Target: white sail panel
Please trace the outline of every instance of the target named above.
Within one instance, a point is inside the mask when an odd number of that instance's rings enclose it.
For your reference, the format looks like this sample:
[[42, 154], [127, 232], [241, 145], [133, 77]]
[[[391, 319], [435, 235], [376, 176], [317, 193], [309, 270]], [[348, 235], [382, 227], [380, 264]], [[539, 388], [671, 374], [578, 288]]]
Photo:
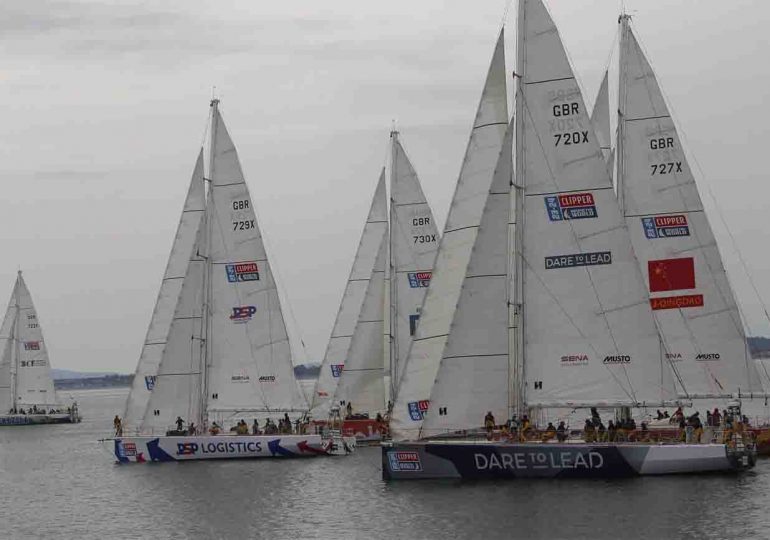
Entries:
[[10, 410], [13, 406], [14, 401], [12, 384], [15, 373], [15, 354], [16, 350], [15, 343], [14, 334], [18, 310], [16, 304], [15, 297], [16, 284], [5, 314], [0, 331], [0, 368], [0, 411], [4, 412]]
[[398, 137], [398, 133], [394, 131], [391, 135], [392, 143], [391, 198], [390, 215], [391, 231], [390, 256], [392, 273], [396, 276], [390, 299], [393, 321], [390, 325], [394, 343], [391, 358], [395, 365], [391, 368], [395, 381], [399, 380], [420, 315], [420, 310], [431, 279], [433, 267], [440, 238], [433, 214], [424, 194], [418, 177]]
[[505, 137], [480, 224], [446, 345], [430, 398], [431, 408], [424, 420], [420, 436], [425, 437], [480, 427], [487, 412], [492, 412], [495, 418], [508, 418], [509, 390], [508, 310], [508, 226], [510, 211], [510, 191], [512, 176], [512, 146], [513, 122], [510, 123]]
[[598, 142], [556, 27], [541, 0], [524, 0], [524, 76], [518, 112], [524, 115], [524, 139], [516, 146], [523, 149], [524, 190], [523, 243], [524, 273], [524, 365], [526, 384], [526, 401], [529, 406], [549, 406], [636, 405], [674, 399], [676, 394], [664, 361], [648, 298]]
[[391, 432], [395, 440], [414, 438], [418, 435], [424, 413], [428, 409], [431, 389], [440, 363], [469, 262], [501, 147], [508, 120], [503, 32], [501, 29], [487, 76], [443, 234], [440, 240], [432, 277], [420, 314], [420, 321], [396, 389], [397, 393], [391, 418]]
[[207, 343], [207, 411], [210, 420], [223, 420], [244, 412], [307, 411], [307, 403], [294, 375], [291, 351], [275, 281], [267, 257], [253, 206], [234, 145], [227, 132], [215, 100], [212, 105], [212, 162], [210, 166], [211, 185], [207, 211], [208, 252], [210, 269], [209, 325]]
[[201, 149], [197, 158], [180, 219], [142, 350], [139, 359], [124, 413], [123, 420], [126, 431], [138, 428], [147, 409], [147, 404], [155, 384], [158, 370], [167, 341], [169, 331], [191, 255], [205, 207], [205, 196], [203, 172], [203, 150]]
[[703, 207], [694, 178], [657, 80], [627, 21], [624, 17], [621, 35], [620, 102], [621, 126], [619, 184], [627, 222], [636, 254], [650, 292], [651, 301], [670, 359], [684, 384], [680, 392], [689, 397], [715, 398], [762, 391], [745, 339], [744, 329], [713, 233]]
[[387, 235], [388, 228], [387, 211], [387, 200], [385, 182], [385, 171], [382, 169], [350, 273], [315, 387], [311, 412], [315, 418], [321, 419], [327, 416], [345, 365], [350, 356], [350, 347], [360, 316], [369, 284], [383, 238]]
[[591, 123], [595, 132], [599, 146], [606, 161], [610, 165], [611, 147], [610, 124], [609, 91], [608, 90], [608, 72], [606, 69], [591, 114]]
[[334, 402], [342, 406], [350, 404], [354, 413], [369, 413], [371, 418], [378, 412], [385, 412], [384, 355], [384, 323], [385, 277], [387, 263], [388, 237], [387, 232], [381, 238], [380, 247], [369, 280], [364, 300], [356, 326], [342, 373], [335, 393]]
[[14, 293], [18, 313], [14, 332], [15, 336], [17, 351], [15, 386], [16, 406], [27, 407], [34, 405], [51, 407], [56, 405], [57, 401], [50, 369], [50, 364], [40, 322], [29, 291], [19, 270]]
[[187, 422], [199, 423], [202, 415], [202, 361], [205, 294], [204, 282], [206, 262], [198, 251], [205, 221], [201, 221], [198, 238], [191, 255], [164, 349], [161, 361], [156, 374], [153, 387], [139, 431], [143, 433], [160, 434], [173, 427], [176, 418], [181, 417]]

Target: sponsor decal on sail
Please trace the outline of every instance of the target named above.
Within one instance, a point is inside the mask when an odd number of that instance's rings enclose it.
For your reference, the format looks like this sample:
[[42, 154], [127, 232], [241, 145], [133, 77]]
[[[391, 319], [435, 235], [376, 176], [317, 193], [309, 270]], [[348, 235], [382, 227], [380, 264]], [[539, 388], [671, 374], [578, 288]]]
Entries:
[[698, 294], [696, 295], [687, 295], [670, 297], [654, 298], [650, 298], [651, 309], [656, 310], [675, 309], [697, 307], [704, 307], [704, 302], [703, 295]]
[[413, 451], [389, 451], [387, 454], [391, 471], [407, 471], [411, 472], [422, 471], [422, 467], [418, 453]]
[[38, 360], [32, 360], [22, 361], [19, 363], [20, 367], [43, 367], [47, 365], [45, 360], [41, 359], [36, 359]]
[[231, 382], [241, 383], [245, 383], [249, 382], [250, 378], [249, 375], [243, 374], [237, 374], [231, 376]]
[[333, 377], [338, 379], [341, 375], [344, 368], [344, 364], [333, 364], [335, 365], [330, 365], [331, 372]]
[[409, 320], [410, 336], [414, 336], [416, 332], [417, 323], [421, 315], [417, 314], [410, 314], [409, 316]]
[[665, 353], [665, 358], [670, 361], [681, 361], [682, 359], [682, 354], [680, 353]]
[[611, 252], [607, 251], [601, 252], [594, 252], [565, 255], [551, 256], [545, 257], [545, 269], [553, 269], [603, 265], [608, 265], [612, 263], [612, 259]]
[[409, 402], [407, 405], [410, 417], [414, 421], [419, 421], [423, 420], [425, 414], [429, 408], [429, 400], [419, 400], [421, 401]]
[[144, 377], [145, 384], [146, 388], [148, 391], [152, 391], [154, 388], [156, 381], [156, 376], [149, 375]]
[[607, 355], [603, 360], [603, 364], [629, 364], [631, 361], [631, 356], [627, 355]]
[[255, 281], [260, 280], [257, 262], [240, 262], [225, 265], [226, 274], [228, 282], [238, 282]]
[[595, 218], [598, 216], [593, 196], [591, 193], [573, 193], [554, 196], [548, 196], [544, 198], [545, 204], [549, 219], [552, 221], [558, 221], [576, 219]]
[[413, 273], [407, 273], [410, 288], [425, 288], [429, 286], [432, 275], [432, 272], [417, 272]]
[[40, 342], [38, 341], [31, 341], [27, 342], [24, 342], [24, 350], [36, 350], [34, 351], [40, 350]]
[[242, 323], [250, 321], [257, 310], [255, 306], [241, 306], [232, 308], [232, 313], [230, 316], [230, 320], [236, 323]]
[[259, 378], [259, 382], [275, 382], [277, 378], [273, 375], [267, 375], [265, 376], [260, 376]]
[[666, 238], [686, 236], [690, 236], [689, 226], [685, 215], [664, 215], [662, 216], [654, 216], [641, 218], [642, 225], [646, 236], [649, 239]]
[[573, 355], [568, 355], [562, 356], [560, 360], [562, 366], [569, 366], [567, 367], [576, 366], [587, 365], [589, 360], [587, 355], [583, 354], [577, 354]]
[[694, 259], [691, 257], [674, 259], [652, 260], [648, 261], [648, 269], [650, 292], [660, 292], [678, 290], [695, 289], [695, 278]]
[[700, 353], [696, 355], [696, 361], [716, 361], [720, 360], [721, 356], [719, 353]]

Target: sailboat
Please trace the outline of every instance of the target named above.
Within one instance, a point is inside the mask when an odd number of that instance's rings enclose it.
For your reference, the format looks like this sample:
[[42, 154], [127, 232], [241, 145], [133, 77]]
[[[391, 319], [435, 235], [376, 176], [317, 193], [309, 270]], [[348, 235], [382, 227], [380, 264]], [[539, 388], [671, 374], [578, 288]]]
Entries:
[[314, 418], [325, 418], [332, 408], [345, 408], [348, 413], [343, 423], [343, 433], [354, 436], [360, 441], [378, 441], [387, 430], [388, 405], [386, 396], [394, 397], [393, 384], [398, 378], [420, 317], [420, 307], [431, 278], [438, 241], [437, 228], [417, 175], [401, 143], [398, 131], [390, 133], [390, 204], [388, 209], [385, 167], [381, 172], [329, 342], [314, 393], [311, 413]]
[[[394, 407], [391, 429], [394, 441], [381, 449], [384, 479], [440, 478], [609, 477], [742, 470], [753, 466], [756, 453], [751, 442], [736, 430], [729, 443], [665, 444], [638, 442], [582, 442], [554, 435], [535, 441], [527, 439], [525, 430], [508, 440], [492, 440], [493, 425], [488, 426], [490, 440], [461, 438], [488, 419], [514, 417], [549, 409], [604, 407], [624, 410], [678, 402], [679, 395], [667, 347], [657, 327], [650, 295], [632, 247], [631, 234], [614, 191], [607, 164], [559, 35], [542, 0], [519, 1], [515, 113], [502, 138], [507, 123], [503, 35], [501, 31], [477, 115], [464, 165], [418, 328]], [[482, 137], [496, 144], [497, 156], [489, 154], [471, 170], [487, 172], [468, 177], [466, 168], [481, 146], [472, 142]], [[452, 214], [466, 198], [458, 195], [473, 185], [480, 201], [466, 211], [462, 230], [455, 225]], [[445, 241], [455, 234], [466, 234], [465, 243]], [[442, 310], [442, 298], [449, 296], [452, 308]]]
[[81, 421], [76, 402], [66, 407], [59, 403], [55, 390], [50, 368], [48, 353], [39, 319], [28, 288], [19, 269], [15, 284], [0, 332], [0, 412], [0, 426], [40, 424], [75, 423]]
[[[337, 439], [322, 440], [321, 435], [305, 434], [300, 423], [309, 407], [294, 375], [291, 350], [276, 284], [237, 153], [219, 111], [219, 99], [211, 102], [210, 158], [208, 179], [203, 176], [203, 150], [199, 153], [173, 245], [125, 411], [115, 437], [103, 441], [119, 462], [138, 462], [238, 458], [314, 456], [327, 454], [346, 443]], [[208, 182], [208, 192], [204, 195], [204, 182]]]

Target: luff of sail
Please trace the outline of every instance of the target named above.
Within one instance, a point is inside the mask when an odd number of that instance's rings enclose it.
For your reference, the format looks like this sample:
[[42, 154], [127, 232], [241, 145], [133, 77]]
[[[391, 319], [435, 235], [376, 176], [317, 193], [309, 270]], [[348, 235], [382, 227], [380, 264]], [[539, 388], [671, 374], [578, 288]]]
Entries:
[[540, 407], [653, 404], [675, 399], [676, 395], [668, 368], [663, 361], [661, 347], [647, 295], [599, 145], [586, 110], [584, 101], [555, 25], [541, 0], [522, 0], [519, 23], [523, 38], [523, 66], [517, 67], [523, 79], [517, 98], [517, 115], [523, 116], [523, 133], [517, 134], [517, 159], [523, 159], [523, 178], [516, 178], [524, 187], [522, 256], [524, 264], [524, 369], [527, 405]]
[[212, 130], [210, 174], [210, 188], [207, 206], [208, 306], [206, 341], [205, 399], [208, 419], [221, 421], [243, 412], [268, 414], [285, 411], [307, 412], [307, 403], [294, 375], [291, 350], [274, 276], [267, 257], [251, 198], [241, 168], [235, 147], [227, 131], [218, 108], [218, 99], [212, 102]]
[[381, 172], [355, 256], [328, 344], [318, 379], [315, 386], [311, 412], [316, 419], [325, 419], [332, 403], [345, 366], [350, 356], [351, 345], [361, 314], [368, 287], [376, 266], [378, 254], [383, 241], [387, 236], [388, 229], [386, 188], [385, 183], [385, 172], [384, 167]]
[[420, 310], [430, 282], [439, 242], [439, 236], [435, 220], [424, 194], [418, 177], [401, 143], [398, 132], [393, 131], [391, 135], [391, 171], [390, 238], [391, 294], [390, 298], [391, 318], [391, 395], [395, 395], [395, 386], [403, 371], [412, 338], [415, 334], [420, 316]]
[[203, 150], [201, 149], [197, 158], [188, 189], [187, 194], [158, 295], [132, 383], [132, 387], [124, 410], [123, 421], [126, 433], [134, 428], [139, 429], [155, 384], [158, 371], [167, 343], [173, 317], [176, 310], [185, 277], [205, 208], [205, 194], [203, 174]]
[[419, 432], [425, 413], [428, 409], [431, 390], [443, 353], [467, 268], [500, 151], [508, 119], [505, 73], [504, 33], [501, 29], [489, 68], [443, 234], [440, 240], [431, 282], [422, 306], [419, 323], [397, 389], [390, 425], [393, 438], [399, 440], [415, 438]]
[[430, 397], [431, 413], [425, 417], [420, 434], [420, 439], [444, 433], [476, 428], [487, 412], [492, 412], [496, 418], [507, 418], [509, 413], [510, 389], [509, 381], [508, 278], [509, 257], [508, 248], [509, 217], [511, 208], [512, 152], [513, 122], [506, 133], [469, 262], [447, 341]]
[[680, 394], [689, 397], [715, 398], [761, 391], [760, 381], [746, 344], [743, 326], [713, 233], [701, 201], [696, 183], [656, 77], [629, 25], [629, 16], [621, 16], [619, 151], [618, 195], [622, 203], [633, 246], [650, 292], [650, 301], [667, 349], [669, 358], [684, 386], [679, 388]]

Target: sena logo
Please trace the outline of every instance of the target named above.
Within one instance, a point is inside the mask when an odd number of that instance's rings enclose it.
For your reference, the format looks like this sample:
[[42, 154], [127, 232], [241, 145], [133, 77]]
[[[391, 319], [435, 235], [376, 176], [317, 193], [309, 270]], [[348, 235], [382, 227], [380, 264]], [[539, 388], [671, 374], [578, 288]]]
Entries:
[[260, 376], [259, 378], [259, 382], [274, 382], [276, 381], [276, 377], [272, 375], [268, 375], [270, 376]]
[[696, 360], [708, 361], [713, 360], [719, 360], [722, 356], [718, 353], [701, 353], [696, 355]]
[[256, 312], [257, 310], [255, 306], [241, 306], [232, 308], [232, 313], [230, 316], [230, 320], [237, 323], [241, 323], [250, 321], [252, 317]]
[[606, 364], [627, 364], [631, 362], [631, 357], [627, 355], [617, 355], [613, 356], [605, 356], [603, 363]]
[[586, 365], [588, 362], [588, 356], [584, 354], [579, 354], [575, 355], [566, 355], [561, 357], [561, 366], [569, 366]]
[[248, 382], [251, 378], [247, 375], [239, 374], [241, 375], [235, 375], [231, 376], [231, 381], [234, 382]]
[[665, 356], [667, 360], [674, 361], [678, 361], [682, 359], [682, 354], [680, 353], [666, 353]]

